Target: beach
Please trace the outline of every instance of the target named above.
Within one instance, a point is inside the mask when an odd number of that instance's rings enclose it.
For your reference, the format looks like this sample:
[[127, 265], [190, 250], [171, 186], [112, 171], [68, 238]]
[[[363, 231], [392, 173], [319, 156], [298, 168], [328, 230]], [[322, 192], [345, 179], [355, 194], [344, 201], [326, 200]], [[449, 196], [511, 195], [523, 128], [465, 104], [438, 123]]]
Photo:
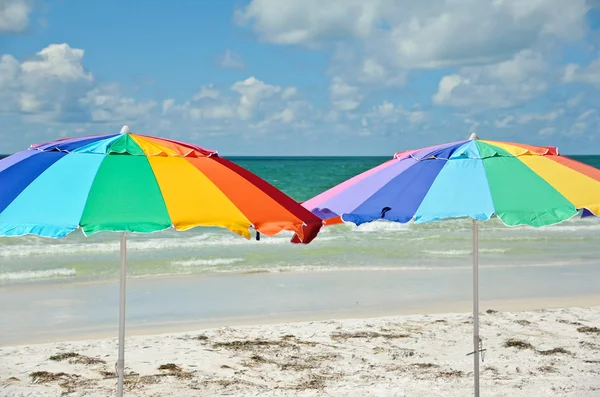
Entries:
[[[472, 303], [472, 232], [469, 220], [450, 220], [422, 225], [375, 222], [358, 227], [347, 224], [328, 227], [307, 247], [289, 244], [290, 233], [248, 241], [225, 230], [209, 228], [128, 236], [126, 338], [127, 395], [140, 396], [321, 396], [471, 396], [472, 384]], [[481, 334], [486, 352], [481, 367], [483, 396], [598, 396], [600, 363], [599, 317], [600, 299], [600, 219], [586, 217], [543, 228], [505, 227], [497, 218], [480, 224], [479, 254], [481, 311]], [[119, 243], [117, 234], [100, 233], [87, 237], [77, 232], [59, 240], [30, 237], [0, 239], [0, 396], [106, 396], [115, 393], [114, 365], [117, 353], [119, 270]], [[248, 160], [248, 168], [255, 168], [300, 201], [359, 171], [356, 159], [285, 160]], [[334, 169], [338, 174], [315, 173], [310, 184], [299, 170], [315, 162], [314, 169]], [[369, 167], [372, 159], [358, 165]]]
[[[222, 327], [185, 332], [127, 337], [126, 356], [126, 394], [133, 396], [213, 396], [220, 395], [243, 396], [466, 396], [472, 393], [472, 358], [465, 355], [472, 350], [472, 316], [465, 313], [395, 316], [387, 317]], [[562, 309], [504, 312], [482, 304], [481, 334], [485, 351], [481, 369], [481, 391], [485, 396], [600, 396], [600, 306]], [[108, 396], [115, 391], [114, 365], [117, 349], [116, 338], [99, 339], [0, 348], [0, 396]]]

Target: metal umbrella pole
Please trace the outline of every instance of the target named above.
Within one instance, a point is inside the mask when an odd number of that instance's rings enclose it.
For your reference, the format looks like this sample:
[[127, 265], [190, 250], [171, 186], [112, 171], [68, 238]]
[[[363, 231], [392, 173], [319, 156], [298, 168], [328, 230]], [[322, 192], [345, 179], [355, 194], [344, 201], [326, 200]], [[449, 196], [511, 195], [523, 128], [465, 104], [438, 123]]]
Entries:
[[118, 378], [117, 397], [123, 397], [124, 369], [124, 355], [125, 323], [126, 293], [126, 234], [124, 231], [121, 236], [120, 249], [121, 262], [120, 273], [120, 295], [119, 318], [119, 341], [118, 350], [117, 373]]
[[473, 259], [473, 324], [474, 328], [473, 341], [474, 351], [473, 349], [474, 365], [474, 393], [475, 397], [479, 397], [479, 356], [480, 352], [479, 323], [479, 284], [478, 273], [478, 224], [476, 219], [474, 219], [472, 230], [473, 234], [472, 238], [473, 246], [473, 253], [472, 251]]

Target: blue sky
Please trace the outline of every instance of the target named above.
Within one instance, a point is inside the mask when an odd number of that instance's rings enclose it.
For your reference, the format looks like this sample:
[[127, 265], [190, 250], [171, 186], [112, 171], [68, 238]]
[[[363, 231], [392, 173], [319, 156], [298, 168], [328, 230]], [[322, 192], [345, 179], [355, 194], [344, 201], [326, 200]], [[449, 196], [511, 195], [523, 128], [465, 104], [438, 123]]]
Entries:
[[124, 123], [134, 132], [186, 140], [218, 151], [223, 155], [392, 155], [397, 151], [467, 138], [474, 131], [482, 138], [558, 146], [563, 154], [600, 153], [600, 0], [505, 0], [491, 1], [409, 0], [256, 0], [150, 1], [0, 0], [0, 153], [11, 153], [35, 143], [70, 136], [118, 132]]

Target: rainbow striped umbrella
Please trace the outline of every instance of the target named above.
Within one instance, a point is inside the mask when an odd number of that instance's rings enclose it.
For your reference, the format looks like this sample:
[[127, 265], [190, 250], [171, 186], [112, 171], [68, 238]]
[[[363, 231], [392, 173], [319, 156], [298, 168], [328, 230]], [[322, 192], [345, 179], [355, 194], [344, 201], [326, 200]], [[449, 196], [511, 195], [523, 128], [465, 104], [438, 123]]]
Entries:
[[125, 286], [126, 264], [126, 232], [149, 233], [173, 227], [177, 230], [185, 230], [198, 226], [224, 227], [249, 239], [251, 227], [266, 235], [273, 235], [283, 230], [295, 232], [295, 240], [307, 244], [316, 236], [323, 222], [289, 197], [252, 173], [219, 156], [216, 152], [182, 142], [130, 133], [126, 125], [119, 134], [102, 135], [60, 140], [33, 146], [26, 150], [0, 160], [0, 236], [20, 236], [29, 234], [60, 239], [79, 228], [87, 235], [102, 231], [123, 232], [121, 239], [121, 295], [118, 373], [118, 395], [122, 396], [124, 369]]
[[404, 223], [413, 220], [418, 223], [465, 217], [473, 218], [473, 276], [475, 395], [479, 396], [479, 385], [478, 262], [478, 221], [498, 217], [506, 226], [529, 225], [537, 227], [559, 223], [582, 213], [600, 215], [600, 170], [560, 155], [556, 147], [538, 147], [514, 143], [480, 140], [473, 134], [469, 140], [444, 144], [427, 148], [396, 153], [393, 159], [346, 181], [303, 203], [305, 207], [332, 225], [343, 221], [359, 224], [381, 219]]

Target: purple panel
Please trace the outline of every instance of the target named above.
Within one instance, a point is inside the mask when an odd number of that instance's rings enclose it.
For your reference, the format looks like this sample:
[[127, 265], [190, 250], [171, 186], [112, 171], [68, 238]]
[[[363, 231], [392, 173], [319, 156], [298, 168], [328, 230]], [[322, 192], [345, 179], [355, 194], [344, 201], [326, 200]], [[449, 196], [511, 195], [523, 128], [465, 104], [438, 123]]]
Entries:
[[0, 160], [0, 172], [1, 172], [10, 167], [16, 163], [25, 159], [39, 152], [34, 150], [24, 150], [26, 151], [19, 152], [7, 157]]

